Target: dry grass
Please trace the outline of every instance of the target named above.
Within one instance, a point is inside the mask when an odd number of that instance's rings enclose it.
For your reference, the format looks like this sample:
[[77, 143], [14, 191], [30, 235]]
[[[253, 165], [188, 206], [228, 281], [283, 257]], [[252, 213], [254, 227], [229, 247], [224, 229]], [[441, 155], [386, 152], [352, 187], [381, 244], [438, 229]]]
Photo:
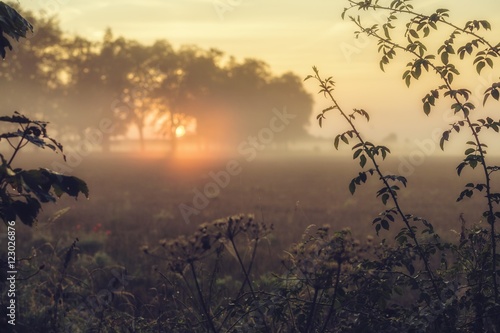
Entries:
[[[74, 174], [88, 181], [91, 192], [90, 200], [81, 199], [77, 201], [65, 198], [55, 205], [46, 205], [39, 219], [40, 223], [33, 231], [26, 229], [21, 232], [38, 237], [42, 234], [54, 240], [85, 236], [100, 222], [102, 231], [110, 230], [103, 249], [118, 261], [128, 266], [143, 262], [138, 249], [144, 244], [155, 245], [159, 239], [171, 238], [193, 231], [198, 224], [238, 213], [252, 213], [258, 219], [276, 226], [267, 248], [272, 255], [265, 258], [274, 259], [293, 242], [297, 241], [306, 227], [312, 224], [320, 225], [329, 224], [335, 231], [349, 226], [357, 238], [375, 233], [370, 221], [385, 207], [374, 196], [380, 185], [374, 178], [351, 196], [347, 188], [351, 178], [357, 175], [357, 166], [352, 160], [328, 155], [309, 154], [297, 156], [289, 155], [276, 158], [269, 154], [262, 154], [255, 160], [250, 162], [240, 159], [242, 171], [239, 175], [232, 177], [228, 186], [222, 189], [217, 197], [210, 199], [209, 205], [197, 215], [192, 215], [189, 223], [184, 222], [178, 207], [181, 203], [192, 205], [194, 188], [202, 189], [211, 180], [208, 175], [210, 171], [217, 172], [224, 169], [228, 159], [191, 158], [174, 160], [169, 158], [145, 157], [123, 154], [104, 156], [95, 154], [85, 159], [74, 170]], [[459, 230], [458, 218], [461, 212], [470, 223], [477, 222], [484, 207], [478, 199], [456, 203], [455, 199], [469, 175], [459, 178], [453, 170], [458, 158], [429, 159], [410, 176], [408, 188], [402, 191], [401, 198], [406, 211], [427, 218], [443, 237], [456, 237], [451, 229]], [[70, 206], [69, 211], [54, 222], [47, 223], [57, 210]], [[387, 170], [397, 170], [397, 164], [385, 164]], [[264, 267], [273, 267], [274, 262], [260, 263]], [[50, 166], [51, 161], [44, 161], [45, 165]]]

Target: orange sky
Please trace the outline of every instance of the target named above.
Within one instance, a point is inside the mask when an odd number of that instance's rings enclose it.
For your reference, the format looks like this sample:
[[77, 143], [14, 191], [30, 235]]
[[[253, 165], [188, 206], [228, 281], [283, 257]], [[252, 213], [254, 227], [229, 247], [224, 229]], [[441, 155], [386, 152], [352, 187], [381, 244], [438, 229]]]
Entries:
[[[291, 70], [302, 77], [311, 74], [311, 66], [316, 65], [324, 75], [333, 76], [337, 84], [337, 97], [346, 108], [364, 108], [371, 113], [373, 120], [366, 128], [375, 138], [382, 138], [395, 131], [401, 140], [407, 139], [412, 140], [429, 138], [432, 132], [448, 124], [439, 113], [431, 115], [430, 120], [423, 114], [420, 101], [431, 86], [420, 84], [408, 90], [400, 78], [408, 57], [402, 62], [391, 65], [385, 74], [379, 68], [375, 41], [354, 40], [354, 25], [339, 18], [346, 1], [336, 0], [181, 0], [124, 0], [120, 1], [92, 0], [81, 1], [67, 0], [20, 0], [22, 7], [36, 11], [42, 9], [51, 14], [58, 14], [64, 31], [82, 35], [94, 39], [101, 39], [106, 27], [111, 27], [116, 35], [121, 35], [148, 43], [158, 39], [166, 39], [174, 45], [195, 44], [205, 48], [215, 47], [240, 59], [247, 57], [259, 58], [267, 62], [275, 74]], [[413, 2], [417, 10], [431, 14], [436, 8], [447, 8], [451, 10], [451, 19], [461, 25], [470, 19], [488, 19], [497, 32], [500, 28], [500, 0], [483, 0], [472, 2], [468, 0], [432, 1], [421, 0]], [[324, 128], [320, 129], [315, 120], [311, 120], [310, 133], [325, 136], [338, 131], [334, 124], [339, 119], [330, 115]], [[329, 104], [316, 94], [316, 86], [312, 81], [306, 83], [306, 88], [316, 95], [315, 114]], [[474, 75], [472, 88], [485, 86], [483, 81], [497, 80], [498, 72], [484, 72], [484, 80]], [[493, 43], [499, 42], [491, 34]]]

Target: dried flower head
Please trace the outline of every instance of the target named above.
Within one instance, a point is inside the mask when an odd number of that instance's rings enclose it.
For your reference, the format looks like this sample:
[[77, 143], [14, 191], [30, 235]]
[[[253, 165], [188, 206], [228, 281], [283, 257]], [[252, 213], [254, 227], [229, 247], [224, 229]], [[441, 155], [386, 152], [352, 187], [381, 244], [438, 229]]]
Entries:
[[273, 229], [265, 224], [258, 222], [250, 215], [238, 215], [201, 224], [198, 228], [192, 235], [188, 236], [183, 235], [171, 240], [162, 239], [160, 242], [161, 247], [165, 249], [167, 261], [171, 270], [178, 273], [182, 272], [187, 264], [190, 264], [203, 259], [215, 253], [220, 254], [228, 240], [233, 241], [240, 235], [246, 234], [248, 239], [253, 240], [257, 240], [266, 236]]
[[329, 227], [319, 227], [314, 234], [309, 234], [300, 242], [294, 245], [288, 253], [289, 256], [285, 262], [289, 269], [293, 271], [308, 284], [317, 289], [323, 289], [330, 288], [334, 282], [334, 278], [338, 270], [350, 266], [353, 259], [355, 259], [360, 245], [359, 241], [353, 239], [349, 230], [343, 230], [329, 235]]

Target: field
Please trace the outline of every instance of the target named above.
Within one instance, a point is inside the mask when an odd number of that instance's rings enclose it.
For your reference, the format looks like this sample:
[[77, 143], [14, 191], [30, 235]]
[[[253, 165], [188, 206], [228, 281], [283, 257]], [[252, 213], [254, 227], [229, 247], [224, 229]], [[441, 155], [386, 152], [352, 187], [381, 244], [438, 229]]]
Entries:
[[[270, 282], [269, 274], [285, 271], [282, 261], [293, 244], [301, 241], [303, 232], [311, 225], [329, 225], [332, 230], [351, 229], [354, 238], [365, 242], [371, 234], [377, 244], [386, 236], [389, 242], [402, 225], [396, 220], [389, 231], [377, 236], [371, 222], [386, 207], [374, 196], [381, 183], [372, 178], [353, 195], [349, 194], [348, 183], [359, 171], [358, 165], [348, 157], [337, 157], [334, 153], [289, 153], [265, 152], [250, 160], [239, 157], [216, 157], [209, 154], [173, 157], [150, 154], [115, 153], [109, 155], [91, 154], [74, 167], [73, 174], [87, 181], [90, 189], [90, 198], [71, 199], [65, 196], [56, 204], [45, 204], [37, 224], [32, 228], [18, 224], [16, 231], [17, 256], [20, 275], [32, 277], [18, 281], [18, 308], [30, 309], [17, 320], [29, 329], [58, 316], [52, 312], [58, 301], [73, 305], [65, 308], [67, 317], [85, 321], [71, 324], [68, 329], [109, 325], [116, 319], [127, 328], [141, 318], [156, 318], [148, 309], [158, 309], [163, 320], [148, 322], [148, 329], [160, 323], [176, 325], [175, 319], [179, 313], [199, 316], [201, 308], [173, 309], [175, 296], [168, 286], [179, 286], [164, 275], [169, 269], [162, 255], [151, 255], [163, 244], [179, 236], [193, 234], [200, 224], [233, 215], [252, 214], [257, 222], [272, 225], [274, 229], [260, 245], [251, 275], [260, 287]], [[400, 201], [405, 211], [428, 219], [443, 239], [458, 241], [461, 224], [459, 217], [462, 213], [469, 227], [478, 222], [484, 208], [478, 197], [457, 203], [456, 199], [464, 184], [473, 180], [473, 173], [465, 172], [460, 179], [453, 170], [460, 157], [428, 158], [408, 176], [408, 188], [401, 190]], [[237, 292], [242, 277], [236, 260], [226, 257], [217, 269], [226, 274], [213, 282], [224, 292], [216, 297], [222, 301], [225, 293]], [[36, 153], [20, 157], [19, 162], [23, 167], [51, 166], [54, 161], [43, 154]], [[109, 293], [116, 281], [123, 290], [120, 302], [99, 298], [102, 292]], [[394, 158], [383, 165], [387, 170], [398, 171], [400, 159]], [[105, 313], [111, 304], [124, 313], [136, 313], [130, 320], [122, 314]], [[250, 247], [243, 246], [243, 262], [253, 262]], [[196, 304], [189, 292], [182, 292], [183, 302]], [[211, 268], [199, 264], [200, 274], [206, 274]], [[163, 304], [158, 302], [159, 295], [171, 298]], [[49, 321], [46, 327], [53, 327], [54, 323]], [[97, 297], [97, 304], [91, 300]], [[403, 304], [411, 301], [405, 298]]]
[[[155, 247], [160, 239], [169, 239], [194, 231], [199, 224], [235, 214], [253, 214], [257, 220], [274, 225], [275, 231], [268, 241], [269, 263], [259, 263], [262, 267], [275, 267], [278, 257], [294, 242], [300, 240], [301, 235], [309, 225], [330, 225], [335, 231], [349, 226], [356, 238], [376, 234], [371, 222], [385, 207], [374, 195], [381, 185], [374, 178], [351, 195], [348, 189], [349, 180], [359, 173], [358, 165], [347, 157], [337, 157], [334, 152], [327, 154], [263, 154], [249, 162], [244, 159], [199, 157], [173, 158], [126, 154], [103, 156], [96, 154], [89, 156], [72, 173], [87, 181], [91, 192], [90, 200], [65, 198], [58, 203], [45, 206], [37, 226], [32, 230], [23, 227], [20, 232], [29, 238], [46, 237], [54, 241], [69, 241], [76, 237], [83, 239], [97, 229], [108, 234], [104, 246], [107, 253], [133, 271], [136, 264], [142, 262], [140, 248], [145, 245]], [[453, 169], [459, 157], [429, 158], [408, 177], [408, 187], [402, 191], [401, 198], [406, 211], [430, 220], [442, 237], [458, 237], [453, 231], [460, 228], [459, 216], [462, 212], [470, 224], [478, 221], [484, 208], [471, 198], [458, 204], [455, 200], [464, 184], [470, 181], [470, 173], [459, 178]], [[192, 199], [210, 183], [215, 183], [211, 175], [223, 172], [228, 162], [237, 160], [240, 165], [240, 173], [229, 178], [225, 187], [217, 186], [219, 194], [207, 198], [206, 207], [190, 215], [188, 219], [183, 218], [179, 205], [183, 204], [196, 209]], [[397, 162], [387, 162], [386, 169], [394, 171], [398, 169], [398, 159], [392, 158]], [[61, 210], [65, 213], [54, 221], [54, 214]]]

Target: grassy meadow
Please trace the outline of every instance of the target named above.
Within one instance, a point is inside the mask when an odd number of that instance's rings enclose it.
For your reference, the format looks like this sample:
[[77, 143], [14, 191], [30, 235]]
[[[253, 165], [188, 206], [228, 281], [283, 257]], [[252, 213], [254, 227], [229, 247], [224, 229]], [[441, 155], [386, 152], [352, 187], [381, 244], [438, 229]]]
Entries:
[[[65, 309], [64, 316], [77, 319], [66, 320], [66, 331], [110, 331], [114, 320], [120, 323], [117, 332], [148, 332], [154, 325], [147, 321], [147, 328], [131, 330], [132, 325], [140, 325], [140, 318], [156, 318], [157, 327], [176, 327], [179, 314], [186, 310], [173, 309], [168, 297], [175, 299], [175, 292], [167, 286], [172, 282], [167, 273], [170, 266], [156, 250], [174, 238], [195, 232], [200, 224], [239, 214], [253, 214], [256, 221], [273, 227], [273, 231], [261, 240], [254, 263], [250, 247], [243, 246], [242, 255], [245, 262], [253, 262], [251, 277], [260, 288], [273, 281], [270, 277], [285, 271], [284, 262], [293, 243], [301, 242], [303, 233], [310, 226], [329, 225], [332, 230], [351, 229], [353, 237], [363, 242], [373, 236], [376, 244], [386, 237], [390, 243], [401, 226], [397, 220], [389, 232], [383, 230], [378, 238], [370, 221], [386, 208], [374, 197], [381, 184], [372, 178], [352, 196], [348, 189], [349, 180], [359, 172], [358, 165], [347, 157], [339, 157], [332, 153], [262, 153], [250, 162], [237, 157], [216, 157], [209, 154], [173, 158], [154, 154], [115, 153], [108, 155], [95, 154], [85, 157], [72, 173], [86, 180], [90, 189], [90, 199], [62, 197], [58, 203], [44, 206], [37, 225], [32, 228], [17, 224], [17, 255], [20, 259], [19, 274], [30, 278], [18, 281], [19, 308], [30, 309], [18, 317], [18, 332], [26, 332], [46, 321], [50, 323], [41, 332], [56, 325], [45, 319], [54, 317], [53, 309]], [[460, 213], [472, 225], [480, 220], [482, 208], [478, 197], [457, 203], [455, 199], [469, 174], [457, 178], [454, 168], [457, 157], [429, 158], [408, 177], [408, 187], [401, 192], [401, 203], [407, 211], [426, 218], [433, 223], [440, 236], [456, 242], [460, 231]], [[238, 160], [241, 169], [216, 196], [209, 198], [208, 206], [184, 220], [179, 207], [182, 203], [193, 207], [194, 189], [201, 189], [213, 180], [210, 175], [225, 169], [231, 160]], [[225, 274], [214, 282], [223, 292], [215, 297], [221, 302], [237, 289], [242, 278], [233, 251], [215, 266]], [[23, 167], [42, 166], [49, 167], [54, 160], [35, 154], [33, 163], [24, 155], [18, 160]], [[117, 282], [120, 299], [105, 300], [103, 308], [98, 293], [110, 290]], [[395, 158], [383, 165], [389, 170], [397, 170], [399, 161]], [[196, 303], [196, 296], [181, 293], [184, 304]], [[207, 282], [210, 264], [199, 266]], [[186, 311], [199, 316], [201, 309], [191, 310]], [[165, 299], [166, 304], [159, 301], [160, 294]], [[108, 328], [97, 329], [101, 324]], [[74, 304], [81, 304], [75, 311]], [[203, 323], [202, 316], [196, 320]]]
[[[202, 191], [205, 185], [213, 181], [208, 174], [220, 172], [232, 158], [193, 156], [175, 159], [156, 155], [113, 154], [106, 156], [95, 154], [86, 158], [72, 173], [87, 181], [91, 194], [89, 200], [64, 198], [58, 203], [44, 206], [38, 225], [32, 229], [20, 227], [20, 236], [29, 238], [20, 245], [30, 248], [30, 239], [45, 238], [53, 242], [66, 242], [65, 247], [76, 237], [82, 241], [103, 233], [102, 246], [107, 254], [133, 271], [144, 272], [144, 258], [140, 251], [141, 246], [156, 246], [159, 240], [172, 238], [192, 232], [202, 223], [237, 214], [253, 214], [255, 219], [274, 226], [275, 230], [268, 240], [267, 246], [270, 255], [263, 257], [270, 262], [258, 262], [264, 268], [275, 267], [283, 251], [299, 239], [309, 225], [330, 225], [335, 231], [348, 227], [356, 237], [376, 236], [371, 221], [385, 208], [374, 195], [381, 185], [374, 179], [358, 189], [353, 196], [348, 192], [349, 180], [357, 175], [359, 166], [349, 158], [337, 156], [333, 153], [283, 154], [264, 153], [251, 162], [240, 159], [241, 172], [230, 179], [228, 186], [220, 189], [220, 193], [209, 201], [208, 206], [184, 220], [179, 208], [180, 203], [193, 207], [194, 189]], [[401, 192], [402, 203], [408, 212], [428, 219], [442, 237], [458, 237], [453, 231], [460, 228], [459, 216], [462, 212], [466, 220], [472, 224], [479, 221], [482, 210], [479, 196], [457, 203], [456, 198], [471, 175], [465, 174], [460, 179], [454, 171], [457, 157], [429, 158], [408, 177], [408, 187]], [[397, 171], [399, 161], [395, 157], [386, 164], [387, 170]], [[402, 226], [396, 225], [394, 229], [398, 230]]]

